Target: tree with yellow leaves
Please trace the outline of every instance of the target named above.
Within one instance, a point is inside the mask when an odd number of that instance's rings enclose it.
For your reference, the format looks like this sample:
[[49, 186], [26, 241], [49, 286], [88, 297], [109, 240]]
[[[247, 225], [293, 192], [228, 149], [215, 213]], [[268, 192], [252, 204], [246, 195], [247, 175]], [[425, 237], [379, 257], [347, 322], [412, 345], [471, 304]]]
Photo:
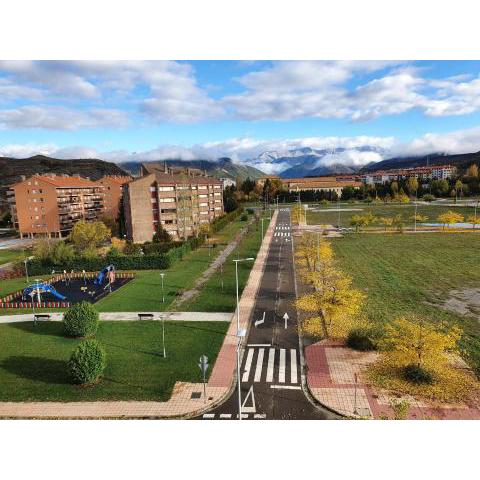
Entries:
[[456, 352], [462, 331], [458, 326], [448, 327], [444, 325], [435, 325], [417, 317], [401, 317], [386, 325], [383, 339], [379, 343], [379, 347], [384, 350], [389, 363], [397, 367], [404, 368], [412, 365], [433, 371], [449, 362], [449, 353]]
[[304, 332], [318, 338], [344, 338], [353, 325], [353, 318], [361, 309], [365, 296], [362, 292], [352, 287], [352, 279], [341, 272], [329, 262], [325, 269], [311, 274], [310, 279], [315, 290], [300, 297], [296, 302], [296, 307], [302, 311], [315, 314], [314, 316], [303, 321], [301, 327]]
[[300, 204], [297, 203], [292, 207], [291, 212], [291, 219], [292, 223], [299, 225], [303, 223], [304, 213], [304, 212]]
[[379, 216], [378, 221], [381, 225], [383, 225], [385, 232], [387, 232], [387, 229], [393, 225], [394, 221], [395, 220], [391, 217], [380, 217]]
[[469, 216], [467, 220], [469, 224], [470, 223], [471, 223], [474, 230], [476, 227], [476, 225], [480, 224], [480, 217], [474, 216]]
[[450, 210], [438, 216], [438, 221], [443, 224], [443, 231], [448, 223], [450, 225], [457, 223], [462, 222], [464, 219], [463, 215], [460, 214]]

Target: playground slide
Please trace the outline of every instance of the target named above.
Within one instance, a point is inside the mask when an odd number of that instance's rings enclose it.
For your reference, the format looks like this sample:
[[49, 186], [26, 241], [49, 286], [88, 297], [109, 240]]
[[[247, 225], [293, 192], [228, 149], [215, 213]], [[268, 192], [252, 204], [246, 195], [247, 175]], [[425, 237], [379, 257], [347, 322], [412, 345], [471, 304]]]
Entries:
[[26, 288], [23, 292], [23, 296], [26, 298], [32, 294], [32, 292], [37, 292], [37, 289], [41, 294], [45, 293], [49, 293], [61, 300], [66, 300], [66, 297], [57, 292], [53, 286], [49, 284], [37, 283], [39, 284], [33, 284]]
[[103, 282], [105, 277], [108, 272], [114, 269], [114, 265], [110, 265], [106, 267], [101, 271], [100, 271], [97, 277], [94, 282], [94, 285], [101, 285]]

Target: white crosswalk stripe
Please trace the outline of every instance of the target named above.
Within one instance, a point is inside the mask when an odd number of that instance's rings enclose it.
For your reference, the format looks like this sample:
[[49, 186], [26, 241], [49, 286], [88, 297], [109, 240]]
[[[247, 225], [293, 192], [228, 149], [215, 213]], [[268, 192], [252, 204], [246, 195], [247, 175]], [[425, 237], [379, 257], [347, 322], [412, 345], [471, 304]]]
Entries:
[[290, 369], [291, 383], [297, 383], [297, 361], [296, 352], [295, 348], [290, 350], [290, 355], [291, 365]]
[[275, 349], [274, 348], [270, 348], [269, 350], [269, 354], [267, 370], [266, 382], [273, 382], [274, 368]]
[[259, 382], [261, 378], [261, 375], [263, 364], [264, 353], [265, 349], [260, 347], [257, 359], [256, 369], [255, 371], [254, 382]]
[[251, 347], [248, 351], [247, 357], [244, 370], [244, 375], [243, 373], [242, 380], [243, 382], [247, 382], [249, 377], [252, 362], [254, 351], [253, 347], [252, 349]]
[[281, 383], [285, 383], [285, 364], [286, 350], [284, 349], [280, 349], [280, 355], [279, 374], [279, 382]]

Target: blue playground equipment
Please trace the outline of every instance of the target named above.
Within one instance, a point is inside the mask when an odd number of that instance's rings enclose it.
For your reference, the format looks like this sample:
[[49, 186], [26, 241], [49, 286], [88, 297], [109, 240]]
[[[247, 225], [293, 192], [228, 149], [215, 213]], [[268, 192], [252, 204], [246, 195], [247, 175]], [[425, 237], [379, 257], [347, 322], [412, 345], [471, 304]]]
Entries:
[[23, 298], [25, 299], [29, 297], [33, 298], [38, 292], [41, 294], [45, 293], [49, 293], [61, 300], [66, 300], [66, 297], [57, 292], [53, 286], [47, 283], [37, 282], [24, 289], [23, 294]]
[[106, 267], [101, 271], [99, 273], [97, 277], [94, 282], [94, 285], [102, 285], [108, 272], [112, 271], [116, 270], [115, 269], [114, 265], [109, 265]]

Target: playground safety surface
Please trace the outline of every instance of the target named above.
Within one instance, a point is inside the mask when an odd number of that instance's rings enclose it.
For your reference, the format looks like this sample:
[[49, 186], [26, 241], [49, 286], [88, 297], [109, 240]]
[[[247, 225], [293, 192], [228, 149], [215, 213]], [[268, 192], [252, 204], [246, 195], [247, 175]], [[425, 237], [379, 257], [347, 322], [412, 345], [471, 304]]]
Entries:
[[[117, 290], [134, 278], [121, 278], [117, 277], [113, 283], [110, 290], [109, 286], [105, 284], [101, 285], [94, 285], [94, 278], [87, 278], [86, 282], [81, 278], [75, 278], [68, 280], [61, 280], [49, 283], [55, 288], [55, 290], [66, 297], [65, 302], [69, 302], [70, 304], [79, 303], [83, 301], [87, 301], [91, 303], [95, 303], [109, 294]], [[41, 298], [43, 302], [57, 302], [60, 300], [53, 295], [48, 293], [42, 293]], [[11, 300], [11, 302], [22, 302], [22, 296], [18, 295]]]

